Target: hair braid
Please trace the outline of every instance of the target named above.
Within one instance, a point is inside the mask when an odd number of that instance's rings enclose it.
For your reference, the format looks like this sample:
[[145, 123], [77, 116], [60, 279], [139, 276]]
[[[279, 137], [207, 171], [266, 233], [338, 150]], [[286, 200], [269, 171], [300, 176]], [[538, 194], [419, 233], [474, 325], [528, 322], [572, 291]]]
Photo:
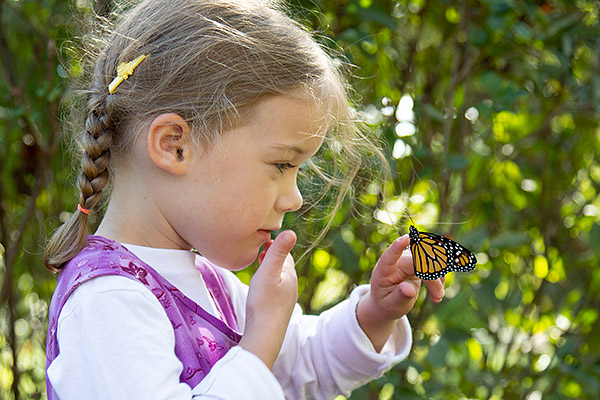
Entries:
[[[113, 143], [113, 95], [105, 94], [90, 93], [88, 101], [86, 121], [81, 143], [83, 151], [81, 159], [81, 171], [78, 178], [78, 186], [81, 193], [78, 205], [84, 209], [91, 210], [97, 204], [110, 177], [109, 165], [111, 156], [110, 150]], [[87, 242], [88, 228], [88, 217], [86, 213], [79, 211], [73, 214], [57, 231], [48, 243], [44, 256], [44, 261], [46, 268], [53, 272], [57, 272], [71, 259], [84, 248]]]
[[85, 124], [85, 129], [81, 144], [83, 149], [81, 161], [81, 172], [78, 179], [78, 186], [81, 193], [80, 204], [83, 208], [90, 210], [96, 205], [100, 198], [103, 190], [109, 179], [109, 164], [111, 155], [110, 151], [113, 141], [112, 113], [108, 109], [107, 104], [112, 103], [110, 100], [114, 95], [102, 96], [92, 95], [89, 103], [87, 117]]

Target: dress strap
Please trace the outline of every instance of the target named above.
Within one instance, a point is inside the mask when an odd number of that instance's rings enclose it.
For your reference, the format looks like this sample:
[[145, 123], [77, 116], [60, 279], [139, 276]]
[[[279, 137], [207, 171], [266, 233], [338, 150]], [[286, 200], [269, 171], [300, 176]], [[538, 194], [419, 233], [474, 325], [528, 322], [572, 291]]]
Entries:
[[239, 331], [238, 323], [232, 301], [223, 278], [213, 265], [198, 257], [196, 263], [196, 267], [201, 273], [208, 290], [223, 321], [226, 322], [229, 327], [236, 331]]

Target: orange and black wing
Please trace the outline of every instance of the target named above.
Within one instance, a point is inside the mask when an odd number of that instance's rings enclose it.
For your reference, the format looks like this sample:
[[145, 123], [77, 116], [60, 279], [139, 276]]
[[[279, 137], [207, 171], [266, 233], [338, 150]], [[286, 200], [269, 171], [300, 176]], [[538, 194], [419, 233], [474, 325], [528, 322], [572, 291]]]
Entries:
[[413, 262], [416, 276], [424, 280], [434, 280], [445, 276], [448, 272], [453, 271], [467, 272], [473, 270], [477, 261], [475, 255], [463, 246], [456, 242], [443, 236], [427, 232], [419, 232], [414, 226], [410, 226], [409, 234], [410, 240], [410, 247], [413, 258]]

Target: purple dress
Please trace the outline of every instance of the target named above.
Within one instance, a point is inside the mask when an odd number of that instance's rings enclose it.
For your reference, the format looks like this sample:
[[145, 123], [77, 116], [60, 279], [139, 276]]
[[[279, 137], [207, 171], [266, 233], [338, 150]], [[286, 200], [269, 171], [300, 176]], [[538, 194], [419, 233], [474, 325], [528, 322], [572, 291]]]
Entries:
[[[58, 276], [58, 282], [49, 307], [49, 323], [46, 354], [47, 358], [46, 371], [60, 351], [57, 339], [57, 327], [59, 315], [70, 294], [81, 284], [96, 277], [110, 275], [118, 275], [140, 282], [152, 292], [161, 304], [173, 326], [175, 339], [175, 353], [184, 366], [179, 380], [193, 388], [206, 376], [214, 364], [226, 354], [229, 349], [237, 345], [241, 339], [231, 301], [221, 276], [212, 265], [197, 257], [196, 268], [200, 271], [220, 315], [220, 319], [207, 312], [172, 285], [148, 265], [119, 243], [99, 236], [89, 236], [87, 245], [77, 256], [67, 263]], [[46, 374], [48, 400], [58, 399]]]

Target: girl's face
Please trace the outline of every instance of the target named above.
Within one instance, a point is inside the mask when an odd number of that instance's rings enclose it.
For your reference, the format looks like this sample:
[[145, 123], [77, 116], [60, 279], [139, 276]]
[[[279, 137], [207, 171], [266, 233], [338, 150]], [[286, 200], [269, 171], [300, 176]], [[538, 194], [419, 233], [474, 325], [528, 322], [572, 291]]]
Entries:
[[323, 141], [326, 124], [325, 115], [313, 103], [285, 96], [276, 96], [261, 102], [251, 114], [250, 120], [242, 126], [225, 133], [209, 152], [195, 154], [189, 173], [184, 176], [180, 192], [174, 197], [167, 217], [176, 234], [186, 243], [220, 266], [233, 270], [243, 268], [254, 261], [262, 244], [271, 237], [271, 232], [280, 230], [285, 212], [298, 210], [302, 204], [302, 197], [298, 189], [296, 180], [300, 166], [317, 152]]

